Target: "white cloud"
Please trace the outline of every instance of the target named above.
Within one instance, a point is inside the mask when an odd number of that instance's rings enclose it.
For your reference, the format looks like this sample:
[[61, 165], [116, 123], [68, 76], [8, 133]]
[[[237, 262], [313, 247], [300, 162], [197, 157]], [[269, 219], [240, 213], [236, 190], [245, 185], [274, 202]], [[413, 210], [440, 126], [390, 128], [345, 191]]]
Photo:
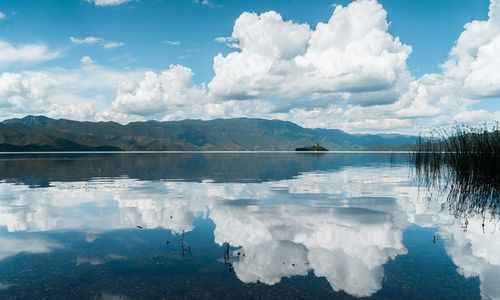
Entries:
[[[290, 21], [285, 22], [278, 13], [272, 11], [259, 15], [252, 13], [243, 13], [236, 21], [231, 39], [223, 39], [233, 43], [233, 47], [238, 47], [241, 51], [233, 52], [226, 56], [218, 55], [214, 58], [214, 66], [215, 76], [209, 84], [210, 92], [217, 97], [229, 99], [247, 99], [261, 97], [268, 89], [280, 93], [283, 88], [279, 87], [293, 71], [289, 69], [293, 67], [292, 58], [305, 52], [311, 34], [308, 24], [297, 24]], [[273, 74], [274, 68], [280, 68]]]
[[56, 58], [60, 56], [60, 52], [56, 51], [50, 51], [45, 45], [41, 44], [31, 44], [13, 45], [8, 42], [4, 40], [0, 40], [0, 66], [4, 67], [14, 63], [30, 63], [41, 62], [51, 60]]
[[96, 5], [97, 6], [115, 6], [127, 3], [133, 1], [131, 0], [87, 0], [87, 1]]
[[95, 118], [96, 110], [95, 105], [89, 103], [81, 102], [83, 103], [78, 103], [70, 104], [72, 103], [65, 104], [61, 104], [53, 103], [48, 107], [48, 111], [45, 111], [44, 114], [50, 117], [57, 118], [67, 118], [75, 120], [90, 120]]
[[484, 22], [476, 20], [466, 24], [455, 45], [452, 49], [448, 58], [442, 65], [442, 72], [438, 74], [427, 74], [412, 83], [408, 92], [402, 94], [399, 102], [400, 106], [395, 112], [395, 116], [406, 118], [433, 117], [431, 125], [438, 126], [451, 124], [455, 121], [473, 124], [488, 122], [493, 122], [499, 118], [499, 111], [488, 112], [484, 110], [475, 110], [469, 107], [477, 101], [483, 99], [500, 97], [500, 76], [497, 71], [500, 67], [500, 15], [500, 5], [498, 0], [491, 0], [488, 17]]
[[7, 16], [4, 12], [0, 11], [0, 20], [4, 20], [8, 17]]
[[209, 7], [220, 7], [220, 5], [216, 5], [211, 2], [212, 1], [206, 0], [193, 0], [193, 3], [198, 4], [199, 4]]
[[[225, 44], [232, 48], [229, 54], [215, 56], [213, 66], [215, 75], [207, 85], [194, 83], [192, 70], [182, 66], [172, 66], [162, 71], [124, 71], [135, 76], [119, 76], [117, 71], [99, 67], [91, 60], [82, 58], [83, 67], [77, 71], [60, 69], [41, 72], [51, 78], [55, 77], [59, 88], [50, 91], [52, 102], [62, 105], [62, 98], [69, 98], [74, 108], [63, 110], [61, 105], [56, 111], [60, 114], [77, 112], [77, 101], [92, 102], [98, 107], [82, 106], [87, 113], [78, 115], [100, 120], [114, 120], [122, 122], [149, 119], [169, 120], [191, 118], [262, 117], [294, 121], [304, 126], [338, 128], [353, 132], [370, 132], [389, 131], [417, 133], [421, 127], [451, 124], [454, 120], [472, 123], [499, 120], [499, 109], [473, 109], [473, 105], [482, 99], [500, 97], [500, 78], [496, 71], [500, 66], [500, 6], [497, 0], [492, 0], [488, 20], [469, 22], [442, 66], [442, 72], [413, 79], [405, 64], [412, 49], [390, 33], [385, 9], [376, 0], [357, 0], [346, 6], [336, 5], [330, 19], [315, 26], [284, 19], [277, 12], [271, 11], [260, 14], [245, 12], [236, 19], [231, 36], [214, 38], [214, 41]], [[44, 45], [13, 46], [6, 42], [0, 42], [0, 66], [14, 62], [39, 61], [57, 57], [58, 53], [49, 52]], [[118, 47], [124, 44], [92, 36], [79, 38], [70, 36], [71, 43], [82, 45], [98, 45], [107, 49]], [[61, 74], [74, 74], [86, 88], [76, 88], [77, 83], [73, 80], [62, 78]], [[168, 40], [162, 43], [174, 46], [180, 45], [180, 41]], [[11, 95], [1, 103], [15, 103]], [[84, 77], [98, 75], [99, 80]], [[101, 93], [102, 86], [106, 86], [106, 93]], [[110, 1], [110, 5], [122, 1]]]
[[[209, 85], [210, 91], [217, 95], [235, 98], [271, 98], [275, 109], [284, 109], [282, 113], [271, 114], [272, 117], [294, 121], [306, 126], [336, 127], [351, 131], [385, 131], [416, 132], [422, 127], [447, 125], [455, 121], [473, 124], [498, 120], [500, 111], [475, 110], [470, 107], [477, 99], [499, 97], [500, 78], [496, 71], [500, 66], [500, 6], [497, 0], [491, 1], [488, 21], [474, 21], [466, 25], [464, 30], [443, 66], [442, 74], [427, 74], [413, 81], [406, 68], [406, 60], [411, 50], [387, 33], [388, 24], [385, 19], [386, 12], [374, 1], [356, 1], [345, 7], [336, 5], [334, 14], [328, 23], [320, 23], [312, 30], [306, 53], [296, 56], [293, 61], [280, 60], [252, 59], [246, 48], [240, 47], [241, 51], [231, 53], [226, 57], [218, 56], [214, 63], [216, 75]], [[309, 97], [317, 100], [289, 104], [288, 108], [275, 98], [292, 97], [296, 96]], [[230, 38], [219, 38], [215, 41], [237, 46], [239, 37], [234, 32]], [[298, 66], [312, 67], [313, 73], [304, 68], [299, 75], [289, 72]], [[243, 63], [250, 61], [251, 67], [243, 66], [237, 67], [237, 58], [242, 58]], [[314, 84], [310, 84], [304, 73], [314, 79]], [[279, 72], [274, 76], [273, 67], [279, 65]], [[288, 88], [279, 89], [288, 84]]]
[[106, 42], [102, 45], [103, 47], [103, 48], [107, 49], [111, 49], [120, 47], [124, 45], [124, 43], [123, 42], [109, 41], [111, 42]]
[[4, 73], [0, 74], [0, 106], [3, 110], [7, 110], [11, 113], [20, 113], [20, 114], [37, 112], [39, 113], [43, 112], [44, 108], [47, 104], [47, 98], [50, 90], [57, 86], [57, 82], [51, 78], [46, 74], [39, 72], [30, 72], [25, 74], [13, 73]]
[[118, 90], [116, 98], [112, 104], [112, 109], [116, 112], [147, 117], [162, 117], [167, 113], [183, 107], [188, 107], [194, 103], [205, 101], [206, 93], [204, 86], [199, 86], [194, 83], [192, 79], [193, 74], [190, 68], [178, 65], [171, 65], [168, 69], [158, 74], [154, 72], [150, 71], [145, 72], [143, 79], [137, 82], [133, 81], [123, 82]]
[[81, 38], [71, 37], [69, 38], [71, 43], [76, 44], [97, 44], [104, 48], [105, 49], [111, 49], [120, 47], [124, 45], [124, 43], [122, 42], [112, 41], [108, 41], [104, 39], [92, 36], [88, 36], [88, 37]]
[[181, 42], [179, 41], [170, 40], [167, 40], [163, 41], [163, 43], [169, 45], [173, 46], [177, 46], [181, 45]]
[[193, 0], [194, 3], [198, 3], [204, 5], [208, 5], [209, 3], [209, 1], [207, 0]]
[[71, 43], [76, 44], [92, 44], [101, 43], [103, 40], [100, 38], [95, 37], [91, 36], [87, 36], [89, 37], [80, 38], [72, 37], [69, 38]]
[[80, 60], [80, 62], [84, 65], [91, 65], [95, 63], [95, 61], [89, 56], [83, 56]]
[[[406, 66], [406, 60], [411, 52], [411, 48], [389, 34], [385, 10], [376, 1], [362, 0], [351, 3], [346, 7], [337, 6], [328, 23], [319, 23], [313, 31], [308, 25], [285, 21], [275, 11], [259, 14], [243, 13], [236, 21], [231, 38], [217, 38], [216, 41], [231, 44], [241, 50], [225, 56], [219, 54], [214, 60], [215, 76], [209, 84], [210, 92], [219, 97], [233, 99], [266, 98], [295, 98], [312, 97], [316, 94], [326, 94], [337, 93], [339, 98], [348, 98], [350, 103], [368, 104], [394, 102], [400, 92], [404, 91], [411, 78]], [[349, 93], [347, 97], [340, 94]]]
[[500, 4], [498, 0], [491, 0], [487, 21], [472, 21], [464, 26], [465, 30], [461, 34], [455, 45], [451, 51], [449, 59], [443, 65], [443, 72], [444, 76], [451, 78], [458, 84], [463, 84], [463, 95], [474, 98], [495, 97], [500, 97], [500, 76], [497, 71], [500, 66], [500, 32]]
[[81, 58], [82, 67], [71, 69], [55, 68], [44, 71], [26, 71], [17, 73], [11, 72], [0, 73], [0, 119], [19, 117], [29, 114], [43, 114], [54, 117], [60, 117], [81, 120], [94, 120], [97, 111], [108, 108], [115, 94], [117, 86], [122, 82], [136, 78], [143, 73], [139, 70], [131, 71], [117, 70], [100, 66], [87, 55]]
[[[287, 113], [280, 114], [280, 119], [291, 119], [307, 126], [335, 127], [350, 131], [394, 131], [414, 133], [436, 126], [448, 126], [456, 121], [474, 125], [486, 122], [492, 123], [500, 117], [500, 109], [486, 110], [473, 108], [473, 104], [482, 99], [499, 97], [500, 78], [496, 71], [500, 65], [500, 47], [500, 24], [499, 20], [500, 8], [497, 0], [491, 0], [488, 21], [475, 21], [468, 23], [450, 53], [449, 58], [442, 64], [442, 73], [426, 74], [415, 80], [401, 77], [401, 82], [395, 85], [394, 89], [382, 92], [378, 97], [367, 97], [368, 102], [360, 101], [359, 93], [347, 93], [335, 99], [334, 103], [322, 107], [320, 103], [315, 107], [296, 106]], [[345, 87], [358, 81], [351, 77], [349, 85], [341, 85]], [[397, 100], [384, 103], [384, 99], [395, 99]], [[327, 37], [319, 41], [330, 41]], [[342, 104], [342, 98], [347, 100]], [[322, 64], [324, 68], [329, 64]], [[316, 27], [316, 32], [321, 31]], [[353, 103], [353, 99], [358, 101]]]
[[217, 37], [213, 40], [218, 43], [224, 44], [228, 47], [233, 48], [238, 48], [239, 46], [237, 42], [234, 38], [230, 37]]
[[[146, 91], [144, 87], [159, 77], [160, 73], [149, 73], [146, 79], [133, 83], [127, 82], [122, 85], [130, 88], [124, 92], [123, 87], [119, 89], [111, 110], [100, 113], [98, 119], [113, 118], [123, 121], [156, 118], [166, 120], [190, 118], [237, 117], [241, 116], [274, 118], [295, 121], [305, 126], [338, 127], [349, 130], [358, 125], [360, 131], [377, 129], [375, 125], [383, 123], [386, 128], [397, 125], [401, 128], [411, 128], [410, 122], [392, 116], [382, 123], [376, 118], [364, 120], [354, 113], [350, 114], [353, 120], [343, 120], [345, 114], [358, 106], [382, 105], [395, 102], [399, 94], [408, 88], [411, 79], [406, 68], [406, 61], [411, 49], [389, 34], [385, 11], [376, 1], [362, 0], [345, 7], [338, 6], [328, 23], [319, 23], [313, 31], [308, 25], [283, 20], [278, 13], [271, 11], [258, 15], [254, 13], [244, 13], [236, 20], [231, 37], [216, 37], [215, 42], [225, 43], [238, 50], [225, 56], [219, 55], [214, 58], [215, 76], [205, 89], [203, 85], [193, 85], [191, 71], [180, 74], [179, 81], [191, 83]], [[180, 95], [193, 93], [192, 86], [196, 92], [196, 96], [190, 99], [189, 105], [178, 100]], [[162, 73], [171, 73], [169, 69]], [[170, 94], [179, 94], [173, 98]]]

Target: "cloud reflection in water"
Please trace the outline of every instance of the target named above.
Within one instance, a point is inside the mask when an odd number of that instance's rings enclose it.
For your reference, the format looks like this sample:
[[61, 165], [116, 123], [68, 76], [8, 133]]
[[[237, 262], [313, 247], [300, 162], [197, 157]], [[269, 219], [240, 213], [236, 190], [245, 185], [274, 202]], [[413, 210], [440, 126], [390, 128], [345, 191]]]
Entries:
[[[0, 226], [5, 226], [8, 232], [66, 231], [70, 230], [86, 232], [86, 242], [93, 242], [101, 233], [123, 228], [164, 228], [176, 233], [193, 231], [196, 218], [208, 218], [215, 223], [214, 237], [217, 244], [228, 243], [246, 255], [233, 262], [234, 271], [240, 280], [247, 283], [260, 282], [271, 285], [280, 282], [283, 277], [302, 276], [312, 272], [317, 276], [326, 278], [335, 291], [341, 290], [353, 296], [369, 296], [381, 289], [384, 276], [384, 263], [408, 252], [403, 243], [403, 232], [411, 223], [426, 227], [439, 226], [439, 234], [444, 241], [447, 252], [463, 276], [476, 276], [480, 278], [483, 298], [500, 298], [498, 278], [500, 267], [500, 238], [494, 224], [483, 233], [480, 220], [470, 219], [466, 233], [451, 215], [441, 211], [439, 203], [426, 201], [425, 197], [417, 196], [417, 188], [409, 186], [406, 168], [356, 167], [330, 172], [308, 172], [291, 179], [249, 183], [213, 182], [209, 180], [198, 182], [168, 181], [142, 181], [124, 178], [103, 181], [99, 180], [84, 182], [53, 182], [51, 186], [43, 189], [30, 189], [22, 185], [2, 183], [0, 191]], [[23, 251], [46, 252], [60, 246], [46, 241], [25, 240], [21, 242], [1, 236], [0, 259]], [[80, 264], [93, 263], [80, 257]]]

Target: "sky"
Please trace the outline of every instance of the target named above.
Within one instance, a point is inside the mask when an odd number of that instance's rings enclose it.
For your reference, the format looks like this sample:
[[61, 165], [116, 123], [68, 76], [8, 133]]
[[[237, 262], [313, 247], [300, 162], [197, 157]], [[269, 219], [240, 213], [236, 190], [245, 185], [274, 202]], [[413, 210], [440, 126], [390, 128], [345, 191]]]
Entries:
[[253, 1], [219, 0], [1, 0], [0, 5], [0, 120], [32, 114], [79, 120], [130, 122], [144, 120], [166, 120], [253, 117], [292, 121], [305, 127], [338, 128], [351, 132], [385, 132], [418, 133], [429, 128], [449, 126], [455, 122], [471, 124], [493, 124], [500, 116], [500, 0], [355, 0], [326, 1], [322, 0], [257, 0]]

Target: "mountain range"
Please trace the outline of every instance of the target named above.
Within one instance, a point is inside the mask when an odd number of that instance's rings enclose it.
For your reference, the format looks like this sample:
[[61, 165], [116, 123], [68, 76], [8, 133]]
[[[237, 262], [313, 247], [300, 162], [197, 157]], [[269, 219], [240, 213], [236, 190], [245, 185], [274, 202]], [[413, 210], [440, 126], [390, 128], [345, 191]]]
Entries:
[[408, 149], [417, 142], [415, 136], [395, 134], [350, 134], [338, 129], [319, 129], [305, 128], [288, 121], [248, 118], [218, 119], [206, 121], [199, 120], [131, 122], [125, 125], [114, 122], [83, 122], [64, 119], [54, 119], [44, 116], [25, 116], [27, 117], [5, 120], [0, 123], [0, 151], [18, 151], [22, 152], [29, 151], [170, 151], [251, 150], [255, 151], [270, 150], [293, 150], [297, 147], [301, 147], [318, 143], [330, 150], [401, 150]]

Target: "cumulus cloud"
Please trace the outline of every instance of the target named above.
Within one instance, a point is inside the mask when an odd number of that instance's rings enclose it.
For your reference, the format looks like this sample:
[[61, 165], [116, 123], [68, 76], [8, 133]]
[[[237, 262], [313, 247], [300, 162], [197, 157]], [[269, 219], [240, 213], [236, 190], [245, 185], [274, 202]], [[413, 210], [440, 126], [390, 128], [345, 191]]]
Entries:
[[463, 91], [464, 95], [472, 98], [500, 97], [500, 76], [497, 71], [500, 66], [500, 32], [500, 4], [498, 0], [491, 0], [489, 8], [488, 20], [484, 21], [472, 21], [464, 26], [465, 30], [461, 34], [451, 52], [448, 60], [443, 65], [443, 73], [446, 77], [454, 79], [459, 84], [463, 84]]
[[116, 98], [112, 104], [112, 109], [116, 112], [147, 117], [161, 117], [169, 111], [174, 111], [180, 107], [186, 107], [190, 105], [194, 102], [204, 101], [206, 92], [204, 86], [200, 86], [195, 84], [192, 79], [193, 74], [191, 69], [180, 65], [171, 65], [168, 69], [160, 73], [149, 71], [145, 72], [142, 80], [123, 82], [118, 90]]
[[365, 104], [385, 102], [394, 102], [399, 92], [403, 91], [410, 78], [406, 65], [406, 61], [411, 52], [411, 47], [403, 44], [389, 33], [385, 9], [375, 1], [362, 0], [351, 3], [347, 7], [337, 6], [328, 23], [318, 23], [315, 29], [311, 29], [307, 24], [299, 24], [292, 21], [284, 21], [278, 13], [270, 11], [259, 15], [252, 13], [244, 13], [236, 20], [231, 37], [215, 39], [219, 42], [230, 43], [240, 50], [224, 56], [220, 54], [214, 58], [214, 66], [215, 76], [209, 84], [210, 92], [222, 98], [237, 99], [262, 98], [270, 97], [285, 98], [311, 97], [316, 94], [336, 93], [339, 97], [332, 97], [331, 101], [343, 99], [353, 103], [359, 102]]
[[[389, 33], [385, 10], [374, 0], [359, 0], [345, 7], [337, 6], [328, 23], [319, 23], [314, 30], [308, 25], [285, 20], [276, 12], [272, 11], [259, 14], [245, 12], [236, 20], [231, 37], [218, 37], [215, 41], [227, 44], [237, 50], [225, 56], [219, 54], [214, 59], [214, 69], [215, 75], [206, 88], [202, 85], [195, 85], [192, 81], [192, 71], [185, 67], [170, 68], [160, 73], [148, 72], [140, 82], [126, 82], [121, 85], [111, 109], [100, 114], [99, 118], [144, 119], [153, 117], [165, 120], [171, 119], [246, 116], [254, 116], [292, 120], [306, 126], [318, 126], [331, 127], [335, 125], [352, 126], [353, 122], [340, 123], [330, 115], [320, 114], [322, 110], [341, 114], [349, 109], [349, 105], [369, 106], [393, 103], [401, 93], [408, 88], [411, 77], [406, 67], [406, 60], [411, 52], [411, 48]], [[176, 81], [184, 84], [168, 85], [164, 83]], [[387, 122], [387, 127], [398, 122]], [[185, 106], [189, 97], [190, 106]], [[372, 123], [365, 128], [374, 128]]]
[[[178, 85], [171, 92], [167, 86], [148, 93], [141, 86], [145, 87], [165, 73], [174, 75], [170, 69], [157, 73], [148, 73], [141, 82], [125, 83], [119, 90], [111, 110], [103, 112], [100, 116], [128, 119], [155, 117], [162, 119], [249, 116], [255, 116], [291, 120], [309, 127], [314, 126], [331, 127], [340, 126], [344, 129], [351, 127], [362, 120], [339, 122], [351, 106], [369, 106], [391, 104], [409, 87], [411, 78], [406, 66], [406, 61], [411, 52], [411, 48], [389, 33], [385, 9], [374, 0], [360, 0], [343, 7], [338, 5], [327, 23], [319, 23], [314, 30], [309, 25], [283, 19], [277, 12], [271, 11], [260, 14], [245, 12], [236, 20], [231, 37], [216, 37], [215, 42], [225, 43], [236, 50], [225, 56], [219, 53], [214, 59], [214, 76], [205, 89], [204, 85], [196, 86], [196, 97], [191, 97], [190, 109], [186, 110], [171, 94], [192, 93], [194, 84]], [[192, 82], [185, 76], [193, 72], [178, 73], [180, 82]], [[396, 115], [387, 123], [387, 128], [398, 123]], [[365, 128], [373, 129], [373, 123], [367, 120]], [[326, 112], [332, 111], [341, 117], [336, 118]], [[406, 127], [409, 122], [399, 121]]]
[[46, 74], [38, 72], [30, 72], [25, 74], [15, 73], [2, 73], [0, 76], [0, 107], [10, 111], [12, 113], [22, 113], [33, 112], [33, 108], [39, 109], [38, 112], [42, 112], [47, 103], [47, 97], [49, 94], [51, 89], [57, 86], [57, 82]]
[[0, 108], [0, 118], [22, 117], [28, 114], [43, 114], [54, 117], [70, 118], [80, 120], [90, 120], [95, 119], [97, 111], [110, 106], [110, 100], [114, 96], [116, 89], [120, 82], [135, 78], [143, 72], [138, 70], [130, 71], [116, 70], [100, 66], [87, 55], [81, 58], [82, 67], [70, 69], [56, 68], [45, 71], [38, 71], [10, 72], [0, 73]]
[[[369, 105], [363, 104], [363, 100], [359, 101], [357, 105], [330, 104], [324, 108], [297, 107], [279, 117], [284, 119], [289, 118], [307, 126], [318, 126], [335, 127], [350, 131], [383, 131], [394, 130], [413, 133], [436, 126], [447, 126], [456, 122], [471, 124], [492, 123], [500, 118], [500, 110], [475, 109], [474, 104], [483, 99], [498, 98], [499, 94], [500, 79], [496, 71], [500, 60], [498, 45], [500, 38], [499, 5], [497, 0], [492, 0], [489, 9], [488, 19], [484, 21], [472, 21], [464, 26], [464, 30], [451, 50], [448, 58], [441, 66], [442, 71], [438, 73], [425, 74], [417, 79], [407, 81], [403, 79], [401, 84], [397, 84], [391, 92], [383, 91], [380, 95], [379, 100], [372, 101], [376, 98], [366, 98]], [[385, 96], [397, 100], [384, 103], [383, 99], [389, 99]], [[352, 93], [344, 96], [348, 99], [352, 98]]]
[[441, 66], [443, 72], [436, 74], [427, 74], [412, 83], [407, 93], [403, 93], [399, 100], [401, 106], [395, 110], [395, 116], [402, 118], [409, 118], [430, 117], [434, 118], [431, 125], [446, 125], [454, 121], [468, 123], [483, 123], [487, 121], [492, 122], [499, 119], [500, 115], [498, 111], [489, 112], [484, 110], [473, 110], [471, 105], [481, 99], [494, 98], [500, 97], [500, 77], [496, 70], [500, 68], [500, 13], [500, 6], [498, 0], [491, 0], [489, 8], [488, 19], [483, 21], [476, 20], [466, 24], [455, 45], [451, 50], [448, 58]]
[[[150, 71], [136, 70], [141, 76], [128, 77], [116, 82], [117, 75], [101, 76], [99, 81], [82, 76], [114, 72], [98, 72], [96, 63], [82, 58], [85, 71], [77, 76], [90, 92], [92, 83], [98, 92], [93, 103], [100, 102], [98, 109], [86, 107], [84, 116], [92, 119], [125, 122], [148, 119], [169, 120], [192, 118], [208, 119], [220, 117], [261, 117], [294, 121], [305, 127], [339, 128], [351, 132], [371, 132], [390, 131], [414, 133], [425, 127], [445, 125], [454, 122], [478, 123], [500, 119], [500, 111], [473, 108], [479, 100], [500, 97], [500, 78], [496, 71], [500, 66], [500, 28], [498, 0], [491, 0], [488, 20], [468, 22], [443, 65], [441, 72], [413, 78], [407, 67], [407, 61], [412, 49], [390, 33], [386, 10], [375, 0], [356, 0], [346, 6], [335, 5], [330, 19], [312, 26], [283, 18], [278, 12], [270, 11], [259, 14], [244, 12], [236, 20], [230, 36], [214, 38], [216, 42], [228, 45], [231, 49], [227, 55], [219, 54], [213, 60], [214, 77], [206, 84], [194, 82], [191, 68], [179, 65], [171, 66], [162, 71]], [[58, 56], [39, 45], [32, 49], [0, 42], [0, 65], [20, 61], [37, 61]], [[96, 45], [108, 49], [120, 47], [123, 43], [91, 36], [81, 38], [70, 37], [71, 43], [81, 45]], [[75, 88], [67, 88], [53, 98], [71, 98], [74, 105], [79, 100], [89, 99], [88, 95], [82, 98], [81, 88], [75, 94], [68, 94]], [[58, 85], [65, 86], [69, 80], [59, 78], [58, 74], [72, 72], [47, 70], [44, 74], [61, 79]], [[94, 1], [99, 5], [121, 4], [122, 0]], [[100, 85], [112, 86], [112, 92], [100, 93]], [[167, 40], [162, 43], [174, 46], [179, 45], [179, 41]], [[16, 101], [10, 93], [9, 100], [2, 100], [11, 106]], [[62, 115], [66, 111], [58, 109]], [[67, 111], [73, 113], [77, 108]]]
[[0, 20], [3, 20], [7, 18], [7, 16], [4, 12], [0, 11]]

